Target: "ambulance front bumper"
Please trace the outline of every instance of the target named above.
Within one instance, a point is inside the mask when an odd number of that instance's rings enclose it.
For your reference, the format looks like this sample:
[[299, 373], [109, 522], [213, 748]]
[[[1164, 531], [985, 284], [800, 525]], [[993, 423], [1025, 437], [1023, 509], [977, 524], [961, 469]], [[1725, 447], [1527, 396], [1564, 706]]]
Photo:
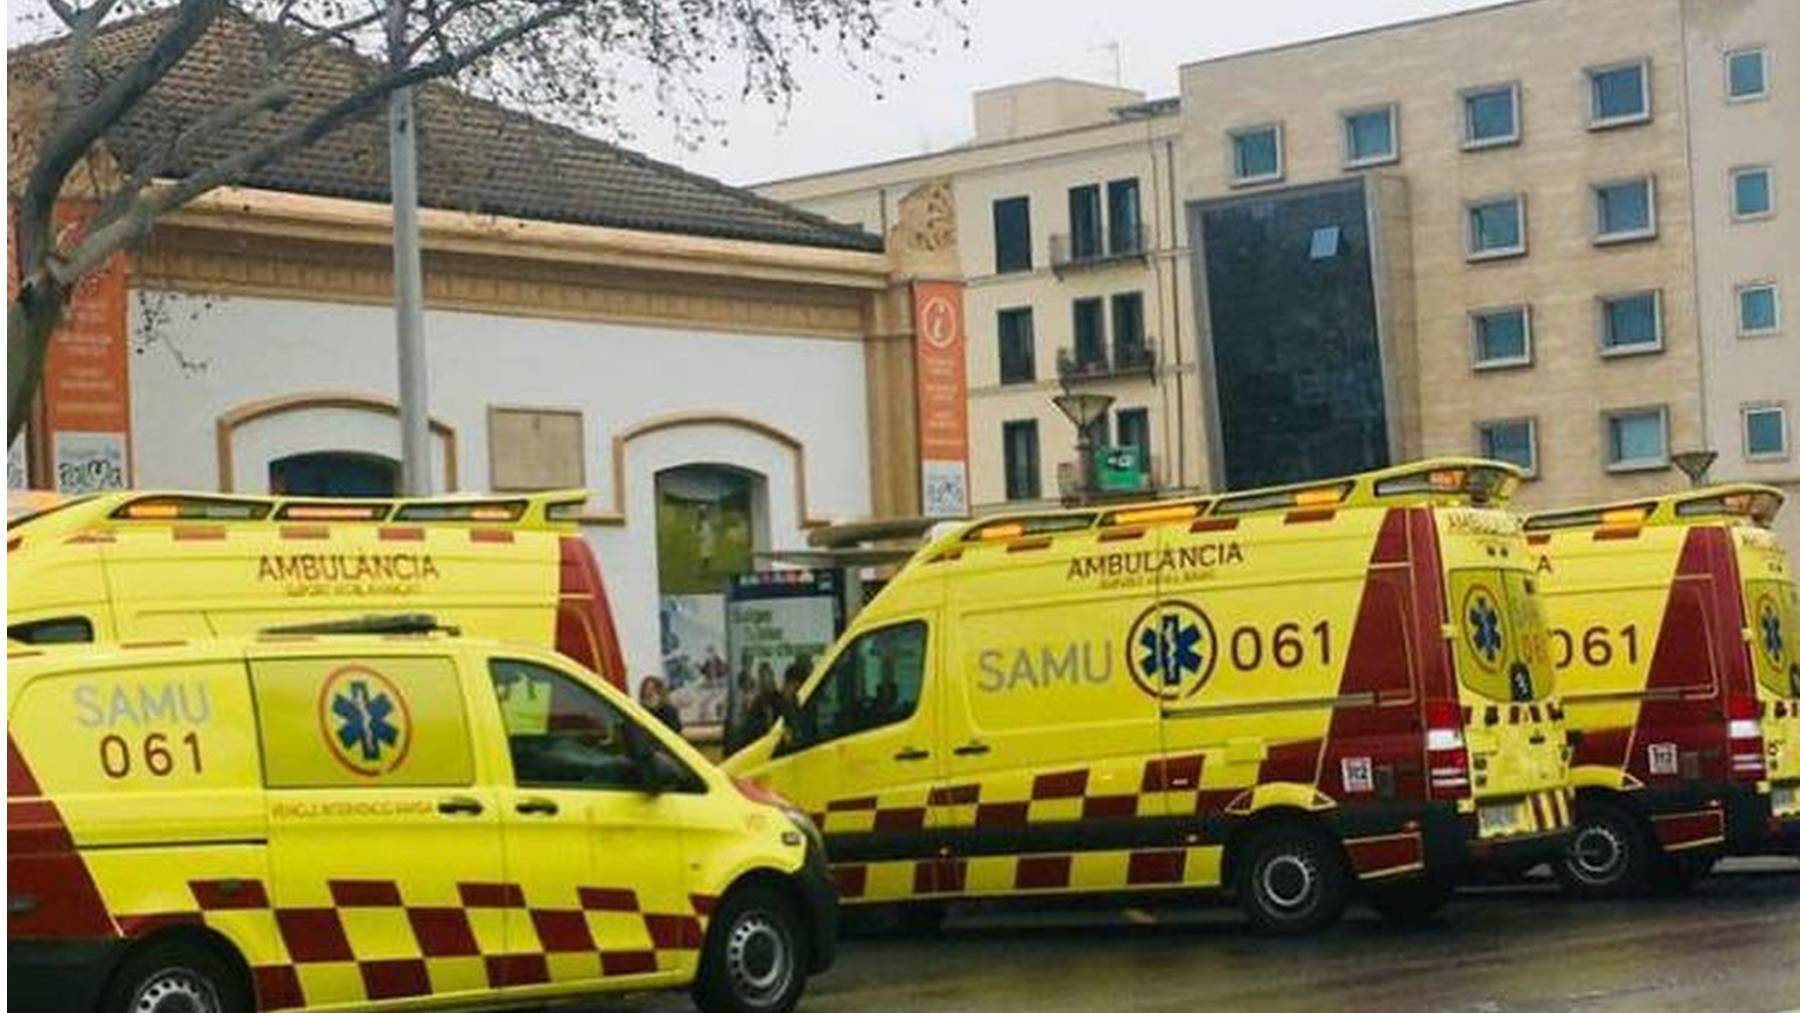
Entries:
[[839, 912], [837, 892], [827, 864], [823, 848], [816, 839], [808, 843], [805, 863], [795, 876], [806, 905], [807, 923], [811, 930], [809, 972], [816, 974], [827, 970], [834, 962], [838, 932]]
[[73, 941], [54, 940], [8, 940], [8, 990], [7, 1009], [16, 1013], [65, 1013], [94, 1009], [107, 978], [128, 944], [126, 940]]

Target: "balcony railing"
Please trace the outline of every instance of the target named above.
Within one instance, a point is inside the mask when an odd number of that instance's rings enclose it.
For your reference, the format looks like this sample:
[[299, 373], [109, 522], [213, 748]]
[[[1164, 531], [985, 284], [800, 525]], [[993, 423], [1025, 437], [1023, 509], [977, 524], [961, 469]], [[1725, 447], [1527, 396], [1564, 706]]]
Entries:
[[1142, 260], [1147, 254], [1144, 233], [1140, 225], [1121, 229], [1105, 229], [1094, 231], [1051, 235], [1051, 259], [1053, 272], [1060, 274], [1066, 271], [1098, 266], [1121, 260], [1135, 259]]
[[1058, 349], [1057, 357], [1058, 377], [1064, 381], [1100, 380], [1135, 375], [1152, 375], [1157, 364], [1154, 349], [1147, 341], [1121, 343], [1112, 348], [1110, 357], [1104, 349], [1082, 355], [1069, 348]]

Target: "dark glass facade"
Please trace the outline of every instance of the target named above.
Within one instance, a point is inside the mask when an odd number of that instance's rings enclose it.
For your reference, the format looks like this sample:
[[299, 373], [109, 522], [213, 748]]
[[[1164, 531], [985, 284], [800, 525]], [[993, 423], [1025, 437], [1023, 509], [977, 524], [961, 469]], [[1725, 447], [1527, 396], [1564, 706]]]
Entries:
[[1190, 205], [1190, 225], [1196, 237], [1196, 279], [1203, 279], [1210, 334], [1216, 444], [1223, 485], [1233, 489], [1306, 480], [1387, 466], [1390, 456], [1367, 212], [1361, 180]]

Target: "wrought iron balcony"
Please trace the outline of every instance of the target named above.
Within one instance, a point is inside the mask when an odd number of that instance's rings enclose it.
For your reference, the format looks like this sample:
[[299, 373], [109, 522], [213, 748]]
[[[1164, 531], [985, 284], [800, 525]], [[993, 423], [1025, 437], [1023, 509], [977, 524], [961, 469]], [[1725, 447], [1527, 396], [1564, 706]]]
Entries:
[[1154, 348], [1146, 341], [1126, 342], [1115, 345], [1109, 356], [1105, 348], [1082, 354], [1070, 348], [1059, 349], [1057, 355], [1058, 377], [1066, 383], [1108, 379], [1137, 375], [1149, 376], [1154, 373], [1156, 362]]
[[1059, 275], [1069, 271], [1101, 266], [1124, 260], [1144, 260], [1147, 254], [1144, 232], [1140, 224], [1127, 228], [1051, 235], [1051, 264], [1053, 272]]

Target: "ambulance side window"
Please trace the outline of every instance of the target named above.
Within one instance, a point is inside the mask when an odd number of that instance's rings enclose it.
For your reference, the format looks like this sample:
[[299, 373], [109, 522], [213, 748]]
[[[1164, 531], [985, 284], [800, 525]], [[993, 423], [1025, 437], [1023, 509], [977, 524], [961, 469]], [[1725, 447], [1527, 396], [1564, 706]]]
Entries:
[[84, 616], [65, 616], [16, 624], [8, 627], [8, 639], [28, 644], [91, 643], [94, 639], [92, 623]]
[[793, 748], [800, 748], [907, 721], [917, 710], [924, 681], [927, 634], [926, 623], [911, 621], [863, 633], [847, 646], [800, 709], [792, 737]]
[[[634, 730], [631, 718], [597, 692], [559, 671], [530, 662], [508, 659], [492, 659], [490, 672], [507, 734], [516, 786], [640, 790], [645, 787], [643, 765], [632, 756], [628, 737]], [[682, 776], [672, 790], [704, 790], [696, 775], [660, 745], [654, 746], [668, 762], [664, 769], [679, 770]]]

